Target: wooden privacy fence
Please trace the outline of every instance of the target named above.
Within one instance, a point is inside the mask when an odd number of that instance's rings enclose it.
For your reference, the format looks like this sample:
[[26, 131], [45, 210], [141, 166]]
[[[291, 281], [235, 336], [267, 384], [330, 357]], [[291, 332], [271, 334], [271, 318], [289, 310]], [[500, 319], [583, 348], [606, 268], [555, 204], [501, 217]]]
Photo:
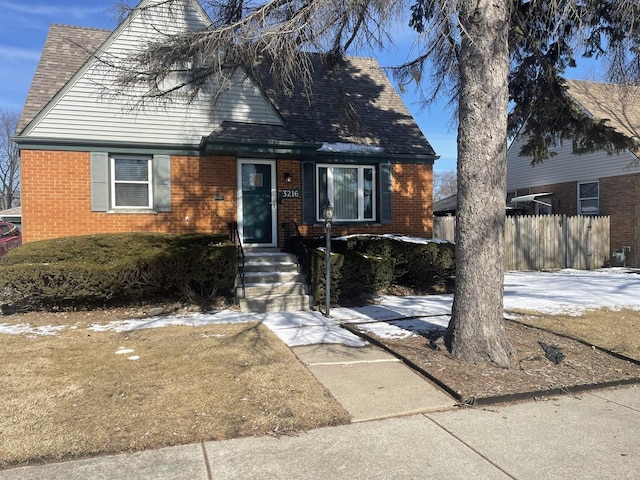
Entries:
[[[544, 215], [540, 216], [506, 216], [505, 227], [505, 270], [539, 270], [564, 268], [589, 269], [602, 267], [610, 258], [610, 218], [606, 216], [582, 216]], [[434, 217], [434, 237], [454, 241], [455, 217]]]

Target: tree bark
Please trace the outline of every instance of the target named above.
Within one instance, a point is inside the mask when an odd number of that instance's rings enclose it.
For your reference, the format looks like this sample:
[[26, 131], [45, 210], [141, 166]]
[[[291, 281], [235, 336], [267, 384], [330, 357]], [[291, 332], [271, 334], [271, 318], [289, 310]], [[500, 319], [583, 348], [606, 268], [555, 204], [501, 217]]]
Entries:
[[506, 200], [506, 147], [508, 95], [509, 54], [507, 38], [509, 24], [510, 0], [463, 0], [460, 17], [462, 39], [459, 58], [460, 80], [458, 145], [458, 205], [455, 237], [456, 245], [456, 287], [451, 319], [444, 341], [454, 357], [467, 361], [492, 363], [505, 368], [509, 368], [509, 357], [513, 351], [503, 327], [504, 231]]

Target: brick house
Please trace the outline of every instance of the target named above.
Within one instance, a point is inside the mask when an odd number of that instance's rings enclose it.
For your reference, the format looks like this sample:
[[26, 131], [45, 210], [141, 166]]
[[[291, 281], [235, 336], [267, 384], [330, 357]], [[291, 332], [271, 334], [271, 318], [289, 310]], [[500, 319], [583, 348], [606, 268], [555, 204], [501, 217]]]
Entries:
[[[508, 149], [507, 186], [509, 201], [512, 197], [541, 193], [551, 194], [537, 198], [543, 203], [534, 202], [517, 205], [529, 214], [550, 213], [572, 215], [610, 215], [610, 241], [612, 250], [625, 250], [626, 266], [640, 267], [640, 152], [625, 151], [619, 154], [609, 155], [605, 151], [584, 155], [573, 155], [571, 144], [558, 145], [552, 149], [556, 155], [535, 166], [531, 165], [531, 158], [518, 156], [524, 139], [517, 137]], [[640, 139], [640, 88], [622, 88], [617, 85], [584, 81], [568, 80], [569, 93], [589, 114], [598, 119], [608, 120], [609, 125], [633, 138]]]
[[432, 165], [437, 156], [375, 59], [351, 57], [332, 67], [321, 54], [310, 54], [314, 67], [310, 96], [303, 95], [299, 85], [291, 96], [278, 91], [266, 65], [254, 75], [238, 75], [219, 97], [202, 90], [190, 104], [179, 98], [170, 103], [136, 105], [137, 99], [118, 94], [112, 82], [118, 58], [165, 33], [207, 28], [211, 22], [196, 0], [184, 0], [185, 8], [163, 11], [143, 9], [151, 0], [143, 0], [114, 31], [52, 24], [22, 114], [15, 139], [20, 148], [22, 171], [22, 207], [25, 242], [71, 235], [133, 231], [178, 232], [226, 232], [230, 222], [236, 222], [245, 244], [283, 247], [287, 226], [295, 222], [302, 234], [322, 234], [322, 208], [328, 198], [335, 207], [334, 233], [402, 233], [430, 238], [432, 227]]

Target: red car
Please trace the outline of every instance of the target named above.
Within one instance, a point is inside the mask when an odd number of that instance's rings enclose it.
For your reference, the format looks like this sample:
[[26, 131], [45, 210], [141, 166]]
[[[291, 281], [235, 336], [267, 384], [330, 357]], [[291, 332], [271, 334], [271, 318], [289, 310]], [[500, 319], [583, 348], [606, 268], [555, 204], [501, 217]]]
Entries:
[[20, 229], [15, 225], [11, 223], [5, 222], [0, 222], [0, 257], [4, 256], [9, 250], [18, 246], [22, 245], [22, 235]]

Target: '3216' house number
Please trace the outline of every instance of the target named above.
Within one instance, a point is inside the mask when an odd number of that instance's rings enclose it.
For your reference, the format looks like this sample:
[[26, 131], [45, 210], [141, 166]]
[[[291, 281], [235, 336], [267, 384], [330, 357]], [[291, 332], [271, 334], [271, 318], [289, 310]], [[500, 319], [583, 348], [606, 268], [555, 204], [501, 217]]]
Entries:
[[282, 189], [281, 192], [281, 198], [299, 198], [300, 196], [299, 189]]

